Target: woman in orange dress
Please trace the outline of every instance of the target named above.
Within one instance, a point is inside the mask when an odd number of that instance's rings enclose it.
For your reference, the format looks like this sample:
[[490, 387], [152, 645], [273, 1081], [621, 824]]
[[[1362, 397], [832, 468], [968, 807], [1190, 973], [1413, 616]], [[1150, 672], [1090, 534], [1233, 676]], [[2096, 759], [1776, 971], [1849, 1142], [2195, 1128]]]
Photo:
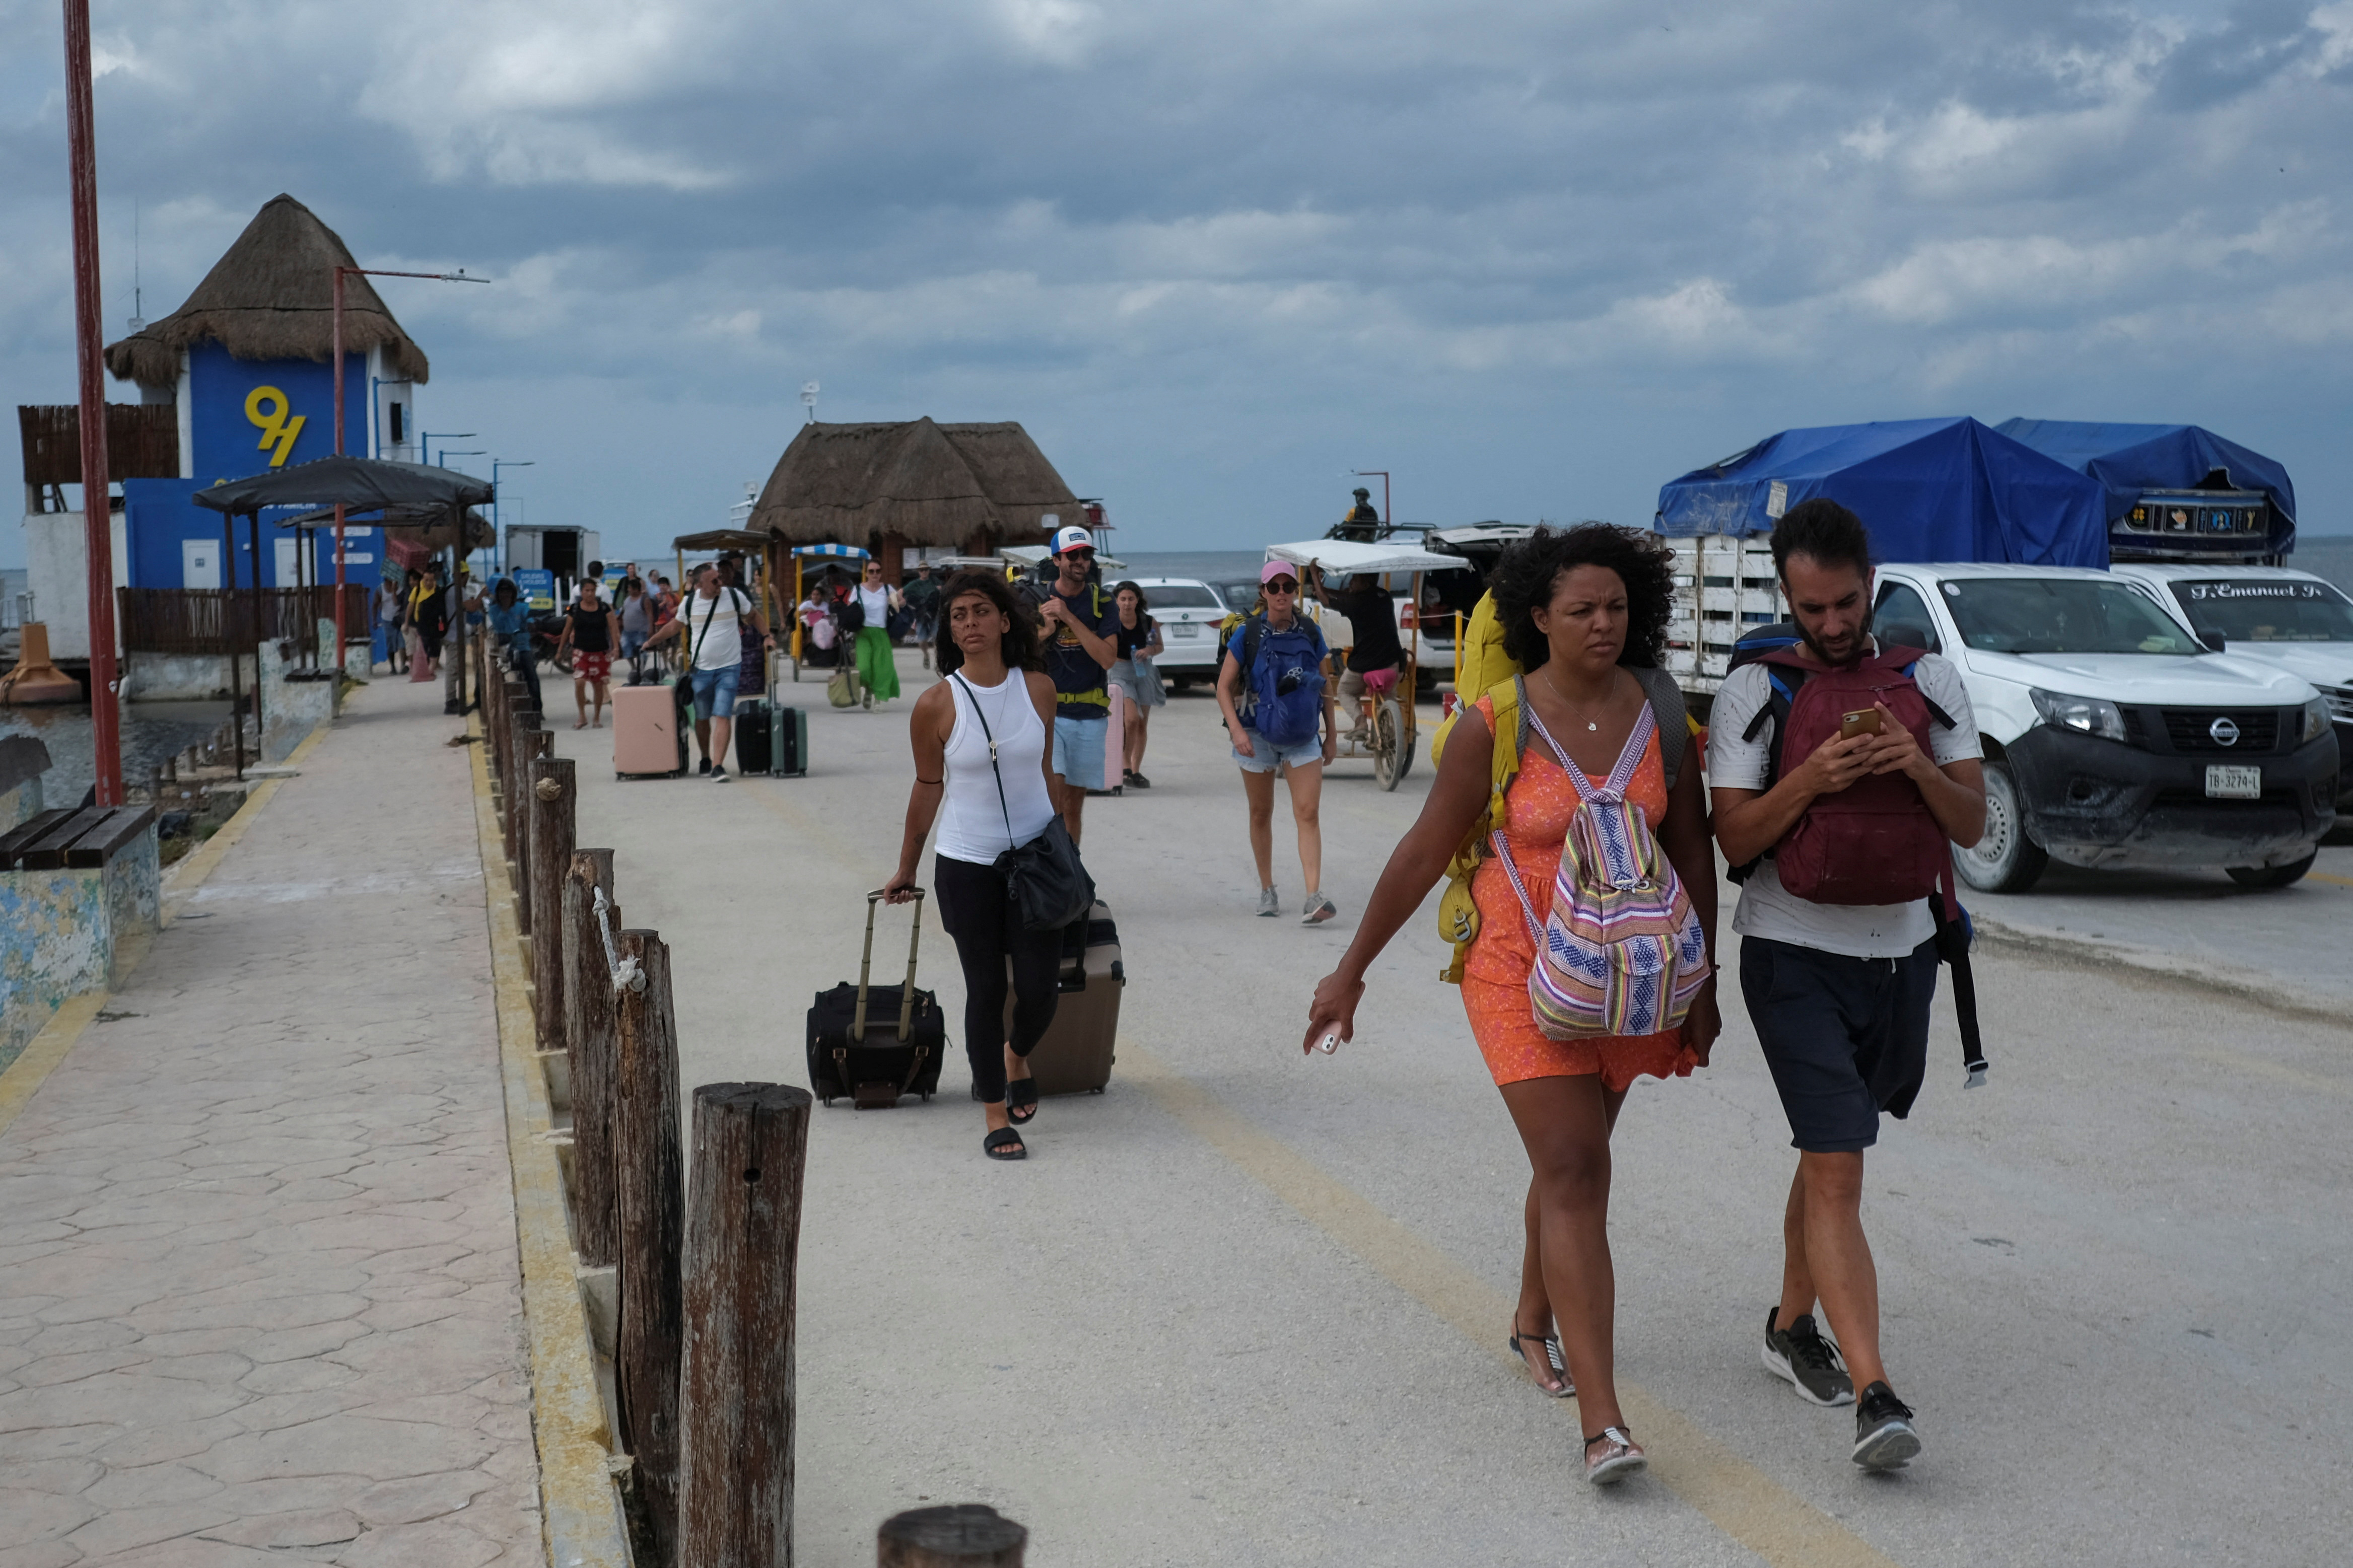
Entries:
[[[1531, 1159], [1522, 1289], [1511, 1341], [1546, 1392], [1579, 1398], [1588, 1479], [1606, 1485], [1643, 1468], [1644, 1456], [1623, 1423], [1612, 1368], [1614, 1279], [1606, 1233], [1611, 1129], [1636, 1078], [1683, 1076], [1705, 1062], [1720, 1026], [1712, 975], [1680, 1027], [1663, 1034], [1555, 1041], [1536, 1028], [1527, 986], [1535, 954], [1524, 910], [1500, 859], [1489, 853], [1472, 879], [1480, 927], [1464, 957], [1461, 994], [1472, 1033]], [[1508, 653], [1526, 670], [1519, 698], [1533, 723], [1499, 823], [1539, 926], [1548, 912], [1554, 877], [1578, 798], [1554, 746], [1599, 787], [1615, 769], [1650, 700], [1628, 667], [1654, 670], [1662, 662], [1672, 594], [1670, 554], [1656, 535], [1590, 522], [1565, 531], [1543, 529], [1507, 549], [1490, 584]], [[1341, 965], [1316, 987], [1305, 1046], [1350, 1037], [1366, 970], [1434, 885], [1487, 807], [1492, 784], [1494, 704], [1483, 694], [1453, 725], [1423, 812], [1389, 859]], [[1654, 725], [1625, 794], [1641, 809], [1699, 913], [1714, 965], [1716, 876], [1697, 751], [1686, 744], [1672, 790]]]

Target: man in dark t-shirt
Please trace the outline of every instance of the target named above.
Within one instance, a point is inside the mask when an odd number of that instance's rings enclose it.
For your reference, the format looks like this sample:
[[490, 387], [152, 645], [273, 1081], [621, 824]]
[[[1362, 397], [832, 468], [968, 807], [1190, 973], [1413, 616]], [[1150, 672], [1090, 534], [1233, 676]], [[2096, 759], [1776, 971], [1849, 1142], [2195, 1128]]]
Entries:
[[1366, 730], [1361, 700], [1368, 687], [1377, 695], [1386, 695], [1395, 688], [1403, 657], [1393, 599], [1374, 574], [1358, 574], [1351, 577], [1345, 590], [1327, 587], [1319, 569], [1311, 564], [1307, 573], [1311, 588], [1320, 603], [1347, 617], [1355, 637], [1338, 689], [1339, 703], [1351, 721], [1351, 739], [1360, 739]]
[[1045, 643], [1045, 668], [1058, 692], [1051, 763], [1058, 804], [1073, 841], [1080, 838], [1083, 803], [1089, 787], [1103, 787], [1110, 698], [1106, 672], [1116, 658], [1117, 605], [1090, 577], [1095, 553], [1092, 537], [1083, 527], [1069, 526], [1058, 530], [1051, 542], [1058, 573], [1039, 605]]

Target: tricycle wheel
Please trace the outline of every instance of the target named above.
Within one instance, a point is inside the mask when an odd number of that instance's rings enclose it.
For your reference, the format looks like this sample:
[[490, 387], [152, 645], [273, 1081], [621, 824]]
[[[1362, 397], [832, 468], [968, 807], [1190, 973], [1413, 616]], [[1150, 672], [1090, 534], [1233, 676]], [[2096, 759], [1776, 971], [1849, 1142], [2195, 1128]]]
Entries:
[[1394, 792], [1411, 767], [1416, 743], [1398, 701], [1388, 698], [1378, 705], [1373, 719], [1372, 750], [1377, 781], [1385, 792]]

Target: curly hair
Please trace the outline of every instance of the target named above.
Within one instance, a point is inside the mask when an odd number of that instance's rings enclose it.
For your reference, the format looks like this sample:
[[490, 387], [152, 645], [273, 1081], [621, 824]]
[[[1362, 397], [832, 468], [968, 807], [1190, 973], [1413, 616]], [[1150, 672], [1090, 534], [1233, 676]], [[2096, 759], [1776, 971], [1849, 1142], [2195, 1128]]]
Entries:
[[1042, 668], [1042, 657], [1039, 643], [1039, 621], [1034, 608], [1024, 602], [998, 572], [967, 569], [955, 573], [941, 589], [934, 663], [942, 678], [961, 667], [965, 657], [953, 637], [951, 610], [956, 599], [976, 594], [987, 599], [1005, 615], [1008, 626], [1001, 640], [1002, 654], [1008, 669], [1031, 670]]
[[1549, 605], [1560, 575], [1580, 565], [1596, 565], [1617, 573], [1627, 589], [1629, 622], [1620, 665], [1657, 668], [1662, 662], [1673, 587], [1671, 550], [1663, 539], [1650, 531], [1588, 521], [1563, 530], [1543, 526], [1505, 548], [1488, 583], [1503, 628], [1505, 651], [1525, 668], [1533, 670], [1551, 658], [1548, 639], [1534, 622], [1534, 610]]

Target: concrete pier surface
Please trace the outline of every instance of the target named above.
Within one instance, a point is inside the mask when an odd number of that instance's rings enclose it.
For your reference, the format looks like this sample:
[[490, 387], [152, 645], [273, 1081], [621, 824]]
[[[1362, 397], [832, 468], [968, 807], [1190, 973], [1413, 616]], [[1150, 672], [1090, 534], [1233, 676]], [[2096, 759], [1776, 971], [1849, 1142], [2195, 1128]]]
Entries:
[[0, 1565], [29, 1568], [95, 1563], [205, 1568], [315, 1561], [360, 1567], [543, 1563], [512, 1208], [470, 773], [438, 688], [378, 680], [257, 812], [132, 975], [0, 1132]]
[[[1084, 852], [1120, 924], [1129, 981], [1111, 1091], [1045, 1103], [1024, 1165], [987, 1164], [962, 1063], [961, 991], [952, 947], [926, 908], [921, 984], [938, 989], [955, 1044], [940, 1099], [888, 1111], [816, 1111], [800, 1276], [798, 1537], [805, 1562], [865, 1561], [877, 1521], [920, 1502], [987, 1501], [1032, 1528], [1031, 1563], [2304, 1563], [2339, 1560], [2353, 1529], [2347, 1229], [2353, 1078], [2343, 1020], [2188, 983], [2061, 944], [1987, 943], [1977, 959], [1993, 1081], [1964, 1094], [1957, 1035], [1941, 1000], [1927, 1090], [1869, 1157], [1866, 1214], [1880, 1264], [1886, 1355], [1927, 1442], [1909, 1471], [1865, 1479], [1848, 1461], [1852, 1412], [1812, 1408], [1758, 1366], [1762, 1323], [1779, 1289], [1780, 1213], [1793, 1163], [1786, 1126], [1734, 986], [1712, 1068], [1635, 1090], [1617, 1135], [1613, 1214], [1620, 1387], [1653, 1472], [1606, 1496], [1581, 1484], [1577, 1405], [1543, 1397], [1504, 1350], [1518, 1276], [1525, 1160], [1466, 1030], [1430, 919], [1416, 918], [1374, 977], [1356, 1042], [1329, 1060], [1299, 1055], [1307, 994], [1346, 942], [1378, 869], [1428, 787], [1427, 763], [1385, 795], [1363, 762], [1331, 769], [1322, 814], [1333, 925], [1307, 930], [1285, 808], [1275, 827], [1282, 919], [1257, 920], [1240, 789], [1208, 698], [1187, 696], [1155, 716], [1147, 791], [1088, 803]], [[579, 843], [613, 845], [623, 915], [671, 943], [685, 1079], [805, 1079], [803, 1016], [814, 991], [857, 974], [863, 899], [892, 868], [908, 784], [907, 711], [926, 677], [902, 654], [907, 695], [879, 713], [829, 710], [818, 681], [784, 689], [811, 709], [812, 777], [616, 782], [607, 731], [573, 731], [561, 684], [547, 686], [560, 753], [580, 759]], [[2301, 954], [2353, 912], [2353, 887], [2321, 882], [2206, 905], [2234, 922], [2233, 955]], [[904, 963], [903, 911], [883, 912], [875, 973], [894, 979]]]

